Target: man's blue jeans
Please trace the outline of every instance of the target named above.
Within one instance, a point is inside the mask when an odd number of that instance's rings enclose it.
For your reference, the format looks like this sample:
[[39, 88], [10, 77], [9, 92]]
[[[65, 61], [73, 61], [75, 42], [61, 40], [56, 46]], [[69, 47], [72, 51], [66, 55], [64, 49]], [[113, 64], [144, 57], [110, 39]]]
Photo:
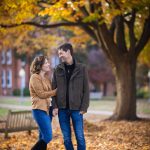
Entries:
[[45, 111], [37, 109], [33, 109], [32, 111], [33, 117], [38, 125], [39, 129], [39, 140], [43, 139], [41, 140], [43, 140], [48, 144], [52, 139], [52, 131], [51, 120], [51, 116], [48, 115]]
[[73, 127], [75, 134], [76, 138], [78, 147], [77, 150], [85, 150], [86, 148], [84, 135], [83, 122], [83, 115], [79, 113], [81, 112], [77, 110], [61, 109], [59, 109], [58, 115], [59, 119], [59, 121], [62, 132], [64, 140], [64, 143], [66, 150], [74, 150], [71, 138], [71, 130], [70, 117], [72, 120]]

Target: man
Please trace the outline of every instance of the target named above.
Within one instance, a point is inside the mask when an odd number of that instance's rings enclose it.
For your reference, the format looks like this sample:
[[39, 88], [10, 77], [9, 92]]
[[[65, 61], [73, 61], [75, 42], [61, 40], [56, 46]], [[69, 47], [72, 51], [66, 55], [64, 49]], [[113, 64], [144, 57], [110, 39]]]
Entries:
[[54, 71], [53, 80], [52, 82], [53, 88], [57, 88], [57, 96], [53, 99], [52, 104], [53, 102], [53, 113], [55, 116], [58, 112], [59, 121], [64, 140], [64, 143], [66, 150], [74, 150], [71, 138], [71, 128], [70, 119], [72, 119], [73, 128], [74, 130], [77, 141], [77, 149], [80, 150], [85, 150], [86, 148], [83, 125], [83, 114], [87, 112], [87, 109], [89, 105], [89, 93], [88, 76], [86, 67], [83, 64], [77, 63], [73, 56], [73, 49], [71, 44], [67, 43], [61, 45], [58, 50], [58, 55], [62, 63], [58, 65]]

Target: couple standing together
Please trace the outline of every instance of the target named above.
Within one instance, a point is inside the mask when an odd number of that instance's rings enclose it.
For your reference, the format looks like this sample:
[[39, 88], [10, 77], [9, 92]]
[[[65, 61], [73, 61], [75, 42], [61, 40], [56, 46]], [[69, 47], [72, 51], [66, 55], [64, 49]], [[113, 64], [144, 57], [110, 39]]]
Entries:
[[[32, 103], [32, 110], [33, 116], [39, 128], [39, 139], [35, 145], [33, 146], [31, 150], [46, 150], [48, 144], [52, 139], [52, 129], [51, 125], [52, 117], [58, 115], [60, 127], [63, 135], [65, 148], [67, 150], [74, 150], [71, 137], [71, 126], [70, 119], [72, 120], [73, 130], [74, 130], [77, 142], [77, 150], [85, 150], [86, 148], [83, 125], [83, 114], [87, 112], [87, 109], [89, 105], [89, 93], [88, 76], [86, 67], [82, 64], [78, 63], [77, 62], [74, 57], [72, 45], [68, 43], [65, 43], [58, 48], [58, 55], [61, 61], [61, 63], [55, 68], [53, 76], [52, 83], [49, 79], [47, 74], [50, 70], [50, 65], [46, 57], [42, 56], [36, 57], [32, 63], [30, 70], [32, 74], [30, 80], [29, 86]], [[50, 101], [52, 97], [52, 102]]]

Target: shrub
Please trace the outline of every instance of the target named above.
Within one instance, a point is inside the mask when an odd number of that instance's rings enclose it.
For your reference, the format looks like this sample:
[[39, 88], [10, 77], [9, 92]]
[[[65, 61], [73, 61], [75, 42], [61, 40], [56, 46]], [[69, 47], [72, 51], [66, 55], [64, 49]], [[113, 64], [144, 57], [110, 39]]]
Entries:
[[24, 88], [24, 92], [23, 90], [24, 96], [30, 96], [29, 88]]
[[[14, 89], [13, 94], [13, 96], [21, 96], [21, 89]], [[28, 88], [24, 88], [23, 92], [23, 96], [30, 96], [30, 93]]]
[[13, 92], [13, 96], [20, 96], [21, 92], [20, 89], [14, 89]]
[[137, 98], [141, 98], [148, 99], [149, 97], [149, 93], [150, 95], [149, 91], [144, 90], [146, 89], [141, 88], [137, 90], [136, 95]]

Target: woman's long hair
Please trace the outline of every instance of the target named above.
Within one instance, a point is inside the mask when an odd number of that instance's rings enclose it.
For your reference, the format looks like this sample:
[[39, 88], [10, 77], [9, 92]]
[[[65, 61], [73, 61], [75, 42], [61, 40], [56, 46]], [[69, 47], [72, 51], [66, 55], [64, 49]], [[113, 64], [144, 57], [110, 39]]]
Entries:
[[42, 65], [46, 62], [44, 61], [48, 58], [45, 56], [38, 56], [37, 58], [36, 56], [31, 64], [30, 69], [30, 73], [32, 74], [36, 73], [39, 74], [42, 68]]

